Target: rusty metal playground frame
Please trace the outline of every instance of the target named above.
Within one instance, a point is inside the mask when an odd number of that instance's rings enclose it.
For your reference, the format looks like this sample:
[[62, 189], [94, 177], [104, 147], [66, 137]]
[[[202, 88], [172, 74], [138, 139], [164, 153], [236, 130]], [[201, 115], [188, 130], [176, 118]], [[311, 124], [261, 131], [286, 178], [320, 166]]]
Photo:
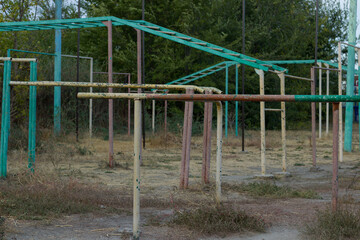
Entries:
[[[61, 87], [97, 87], [108, 88], [108, 93], [77, 93], [79, 98], [99, 99], [97, 98], [109, 99], [109, 147], [109, 159], [111, 167], [113, 159], [112, 126], [112, 99], [126, 99], [135, 101], [134, 116], [134, 167], [133, 190], [133, 239], [140, 239], [140, 165], [142, 152], [141, 139], [142, 128], [141, 123], [141, 113], [142, 100], [155, 100], [184, 101], [188, 103], [185, 112], [192, 112], [192, 107], [189, 103], [196, 101], [211, 103], [215, 102], [217, 106], [217, 138], [216, 161], [216, 200], [219, 205], [221, 201], [222, 147], [222, 131], [223, 127], [222, 102], [242, 101], [255, 102], [260, 102], [264, 109], [265, 102], [309, 102], [314, 107], [316, 102], [329, 102], [333, 104], [333, 154], [332, 158], [333, 164], [332, 187], [332, 210], [337, 210], [338, 186], [339, 132], [339, 102], [360, 102], [360, 96], [334, 95], [249, 95], [210, 94], [215, 90], [211, 88], [184, 85], [130, 84], [118, 84], [112, 83], [112, 26], [126, 25], [135, 28], [137, 32], [138, 62], [137, 66], [138, 76], [138, 83], [141, 83], [141, 30], [173, 41], [182, 44], [255, 68], [261, 77], [265, 71], [273, 70], [279, 73], [286, 73], [287, 69], [256, 59], [235, 52], [185, 35], [144, 21], [132, 21], [120, 19], [113, 17], [98, 17], [100, 18], [82, 19], [50, 20], [34, 22], [6, 23], [0, 23], [0, 31], [48, 30], [53, 29], [68, 29], [92, 27], [108, 27], [108, 69], [109, 83], [59, 82], [37, 82], [36, 69], [37, 59], [29, 59], [1, 58], [4, 63], [4, 69], [1, 130], [0, 169], [0, 176], [6, 177], [7, 167], [7, 144], [9, 136], [10, 126], [10, 86], [21, 85], [30, 86], [29, 117], [29, 169], [34, 172], [35, 164], [36, 110], [36, 86]], [[11, 63], [15, 61], [30, 62], [30, 82], [10, 81]], [[170, 94], [166, 93], [156, 94], [140, 93], [141, 89], [177, 89], [186, 90], [186, 94]], [[191, 135], [190, 120], [185, 131], [185, 124], [183, 137], [187, 145], [182, 147], [188, 157], [190, 148], [189, 137]], [[189, 158], [187, 157], [181, 160], [181, 171], [183, 183], [186, 187], [186, 176], [189, 171]], [[113, 93], [113, 88], [137, 88], [139, 93]], [[207, 121], [211, 121], [212, 115], [207, 104]], [[211, 145], [208, 144], [204, 151], [208, 151]], [[194, 93], [195, 89], [202, 94]], [[190, 130], [190, 135], [184, 132]], [[205, 138], [211, 138], [208, 134]]]

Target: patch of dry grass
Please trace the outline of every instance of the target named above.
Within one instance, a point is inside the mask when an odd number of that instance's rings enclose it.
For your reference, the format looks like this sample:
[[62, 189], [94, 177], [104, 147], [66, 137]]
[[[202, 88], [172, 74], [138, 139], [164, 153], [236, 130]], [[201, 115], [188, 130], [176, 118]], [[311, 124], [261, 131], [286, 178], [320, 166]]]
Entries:
[[258, 217], [252, 216], [241, 210], [236, 209], [234, 206], [217, 206], [204, 205], [190, 210], [176, 211], [169, 223], [171, 225], [178, 225], [185, 226], [190, 229], [198, 231], [202, 233], [211, 235], [212, 234], [225, 235], [229, 233], [238, 233], [246, 231], [263, 232], [265, 231], [267, 225], [264, 220]]
[[354, 210], [345, 208], [334, 212], [328, 209], [324, 211], [320, 211], [317, 213], [317, 217], [315, 221], [310, 224], [306, 225], [304, 233], [311, 239], [322, 240], [337, 240], [342, 239], [355, 240], [360, 239], [360, 209]]

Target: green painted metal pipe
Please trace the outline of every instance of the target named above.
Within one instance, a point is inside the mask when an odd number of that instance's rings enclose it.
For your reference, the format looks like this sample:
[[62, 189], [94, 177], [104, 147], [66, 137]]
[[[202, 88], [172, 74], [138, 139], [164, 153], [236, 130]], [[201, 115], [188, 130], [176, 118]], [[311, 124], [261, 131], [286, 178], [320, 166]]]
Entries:
[[11, 57], [11, 52], [21, 52], [26, 53], [37, 54], [41, 55], [56, 56], [56, 54], [52, 53], [37, 52], [33, 51], [22, 50], [16, 49], [7, 49], [7, 57]]
[[[28, 152], [28, 167], [33, 174], [35, 168], [36, 140], [36, 86], [30, 86], [29, 95], [29, 125]], [[30, 65], [30, 81], [32, 82], [36, 82], [37, 80], [37, 63], [35, 62], [31, 62]]]
[[[353, 103], [349, 101], [346, 105], [345, 123], [344, 146], [344, 150], [351, 153], [352, 147], [352, 141], [353, 119]], [[355, 50], [352, 46], [348, 46], [348, 69], [347, 76], [346, 95], [354, 95], [354, 84], [355, 54]], [[354, 45], [356, 44], [356, 26], [357, 4], [357, 0], [350, 0], [349, 27], [349, 44]]]
[[1, 129], [1, 133], [0, 164], [0, 177], [5, 178], [7, 175], [7, 159], [8, 141], [10, 125], [10, 85], [9, 85], [11, 74], [11, 61], [4, 61], [4, 72], [3, 83], [2, 106]]

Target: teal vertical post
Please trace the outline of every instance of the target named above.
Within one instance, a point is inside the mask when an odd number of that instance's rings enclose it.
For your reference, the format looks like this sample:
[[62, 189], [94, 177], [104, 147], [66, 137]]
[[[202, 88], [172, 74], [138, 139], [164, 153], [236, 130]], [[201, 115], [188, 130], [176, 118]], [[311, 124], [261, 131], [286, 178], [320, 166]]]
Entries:
[[[55, 50], [54, 71], [54, 81], [59, 82], [61, 81], [61, 30], [55, 30]], [[54, 131], [55, 135], [59, 135], [61, 128], [61, 87], [54, 87]], [[55, 0], [55, 7], [56, 5], [55, 14], [55, 18], [57, 19], [61, 19], [61, 14], [62, 0]]]
[[[235, 104], [235, 134], [237, 138], [238, 136], [238, 101], [236, 101]], [[238, 66], [239, 65], [235, 64], [235, 93], [237, 96], [238, 92]]]
[[[228, 135], [228, 101], [225, 101], [225, 136], [227, 139]], [[226, 73], [225, 90], [225, 94], [228, 94], [228, 65], [226, 62]]]
[[7, 175], [7, 159], [8, 141], [10, 125], [10, 86], [9, 84], [11, 76], [11, 61], [4, 61], [4, 68], [3, 83], [2, 102], [2, 106], [1, 129], [1, 136], [0, 159], [0, 177], [5, 178]]
[[[28, 144], [28, 167], [32, 173], [34, 172], [35, 164], [36, 134], [36, 86], [30, 86], [29, 95], [29, 113]], [[30, 62], [30, 81], [33, 82], [37, 81], [37, 63], [35, 62]]]
[[[354, 102], [347, 102], [346, 104], [345, 125], [344, 146], [344, 150], [351, 153], [352, 147], [352, 140], [353, 118], [353, 108]], [[347, 76], [346, 95], [354, 95], [354, 83], [355, 61], [355, 48], [348, 46], [348, 67]], [[350, 3], [349, 29], [349, 44], [356, 45], [356, 29], [357, 7], [357, 0], [351, 0]]]

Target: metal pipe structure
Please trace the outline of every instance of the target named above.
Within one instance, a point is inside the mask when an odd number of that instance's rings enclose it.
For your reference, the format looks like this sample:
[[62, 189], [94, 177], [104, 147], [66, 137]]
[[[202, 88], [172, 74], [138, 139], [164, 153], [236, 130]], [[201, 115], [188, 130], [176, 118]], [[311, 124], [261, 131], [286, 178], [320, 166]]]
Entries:
[[[283, 150], [282, 159], [282, 172], [286, 173], [287, 171], [287, 159], [286, 140], [286, 109], [285, 102], [281, 102], [281, 125], [282, 145], [282, 152]], [[285, 95], [285, 75], [282, 71], [282, 73], [279, 73], [278, 75], [280, 79], [280, 93], [281, 95]]]
[[[28, 167], [33, 174], [35, 167], [35, 163], [36, 141], [36, 86], [31, 86], [29, 89], [29, 118], [28, 139]], [[37, 81], [37, 63], [37, 61], [30, 62], [30, 81], [33, 82]]]
[[[266, 149], [265, 136], [265, 103], [266, 102], [262, 101], [260, 103], [260, 126], [261, 144], [261, 175], [265, 176], [266, 174], [266, 157], [265, 153]], [[260, 96], [261, 96], [265, 95], [264, 86], [264, 71], [256, 69], [255, 68], [255, 72], [259, 75], [260, 87]]]
[[[312, 169], [316, 171], [317, 170], [316, 155], [316, 104], [317, 103], [313, 102], [311, 104], [311, 110], [312, 128], [312, 157], [313, 163]], [[311, 79], [313, 79], [313, 81], [311, 83], [311, 95], [316, 96], [316, 89], [315, 72], [315, 68], [311, 68]]]
[[[204, 122], [203, 143], [203, 150], [202, 171], [202, 182], [206, 184], [210, 183], [210, 170], [211, 150], [211, 141], [212, 121], [212, 110], [213, 106], [212, 102], [205, 102], [204, 107]], [[206, 91], [206, 94], [212, 94], [212, 92], [210, 91]]]
[[[56, 29], [55, 32], [55, 49], [54, 70], [54, 81], [57, 82], [61, 82], [61, 55], [62, 45], [61, 36], [62, 34], [60, 29]], [[53, 115], [54, 121], [54, 133], [57, 137], [60, 133], [61, 129], [61, 88], [59, 87], [55, 87], [54, 90], [54, 111]], [[55, 19], [59, 21], [62, 17], [62, 0], [55, 0]]]
[[[350, 0], [349, 7], [349, 21], [348, 32], [348, 52], [347, 56], [348, 60], [348, 65], [346, 91], [346, 95], [354, 95], [354, 84], [355, 62], [355, 48], [351, 46], [356, 44], [356, 34], [357, 4], [358, 0]], [[345, 123], [344, 150], [348, 152], [352, 152], [352, 142], [353, 120], [353, 111], [354, 111], [352, 102], [348, 102], [346, 105]]]
[[[328, 135], [329, 131], [329, 103], [326, 103], [326, 135]], [[326, 95], [329, 95], [329, 82], [330, 74], [330, 70], [327, 69], [326, 72]], [[326, 68], [329, 68], [329, 64], [325, 64], [327, 63], [324, 64]]]
[[[7, 49], [7, 57], [11, 57], [11, 52], [17, 52], [35, 54], [39, 55], [56, 56], [56, 54], [52, 53], [48, 53], [31, 51], [15, 49]], [[89, 101], [89, 133], [90, 139], [92, 136], [92, 107], [93, 103], [91, 98]], [[93, 81], [93, 58], [91, 57], [79, 56], [80, 59], [85, 59], [90, 60], [90, 74], [89, 72], [90, 79], [90, 83], [94, 82]], [[61, 54], [61, 57], [76, 58], [78, 57], [74, 55], [71, 55]], [[90, 89], [90, 93], [94, 92], [93, 91], [92, 86]]]
[[[235, 136], [238, 137], [238, 102], [235, 102]], [[238, 94], [238, 69], [239, 65], [235, 65], [235, 94]]]
[[142, 149], [141, 141], [142, 133], [142, 127], [141, 123], [142, 119], [141, 114], [142, 116], [142, 110], [141, 106], [142, 102], [140, 99], [134, 99], [134, 110], [134, 165], [133, 188], [133, 239], [139, 239], [140, 231], [139, 227], [140, 219], [140, 168], [142, 156], [141, 157]]
[[[243, 0], [242, 5], [242, 54], [245, 54], [245, 10], [246, 6], [245, 5], [245, 0]], [[246, 151], [245, 150], [245, 105], [243, 101], [241, 105], [242, 107], [242, 124], [241, 122], [242, 128], [242, 152]], [[242, 93], [244, 96], [245, 92], [245, 66], [246, 65], [242, 64]]]
[[[321, 62], [317, 62], [317, 63], [319, 67], [318, 70], [319, 68], [319, 81], [318, 79], [319, 85], [319, 95], [322, 95], [322, 64]], [[322, 103], [319, 103], [319, 140], [322, 136]]]
[[[108, 112], [109, 132], [109, 158], [109, 166], [110, 168], [114, 167], [114, 161], [113, 140], [113, 134], [114, 136], [113, 129], [113, 100], [109, 98], [108, 105]], [[110, 21], [104, 21], [103, 24], [107, 26], [108, 44], [108, 83], [113, 83], [113, 65], [112, 44], [112, 22]], [[109, 86], [108, 90], [109, 94], [113, 92], [113, 89]]]
[[[37, 76], [36, 71], [37, 70], [36, 65], [37, 59], [31, 58], [27, 59], [21, 58], [0, 58], [4, 61], [3, 84], [2, 94], [1, 133], [0, 162], [0, 177], [4, 179], [7, 175], [7, 159], [8, 143], [10, 127], [10, 91], [11, 69], [12, 61], [17, 62], [30, 62], [30, 77], [31, 81], [36, 81]], [[31, 110], [29, 117], [29, 166], [31, 170], [35, 161], [35, 137], [30, 136], [30, 134], [35, 132], [36, 124], [36, 110], [34, 112], [34, 108], [36, 109], [36, 88], [31, 88], [30, 91], [31, 97], [33, 98], [30, 102], [30, 106], [29, 111]]]
[[[78, 98], [129, 98], [134, 99], [165, 100], [196, 101], [225, 101], [223, 100], [232, 101], [251, 101], [255, 102], [268, 101], [277, 102], [281, 101], [288, 102], [333, 102], [333, 153], [332, 202], [333, 210], [336, 210], [338, 191], [338, 151], [339, 147], [338, 143], [339, 137], [338, 139], [339, 102], [360, 102], [360, 96], [317, 95], [255, 95], [222, 95], [200, 94], [170, 94], [166, 95], [150, 94], [129, 94], [113, 93], [115, 94], [99, 93], [92, 94], [86, 93], [79, 93]], [[221, 107], [218, 102], [218, 129], [217, 133], [218, 137], [217, 142], [217, 157], [216, 194], [217, 202], [220, 202], [221, 192], [221, 148], [222, 142], [221, 138], [222, 134], [221, 129], [222, 125]], [[140, 138], [138, 138], [138, 142], [140, 142]]]
[[[342, 162], [343, 162], [343, 114], [342, 103], [339, 103], [339, 161]], [[342, 60], [341, 62], [342, 56], [341, 58], [342, 51], [341, 46], [341, 42], [338, 42], [338, 70], [339, 68], [338, 77], [338, 95], [342, 95]]]
[[153, 100], [152, 103], [152, 133], [155, 134], [155, 100]]
[[334, 212], [337, 211], [338, 201], [338, 162], [339, 152], [338, 154], [339, 146], [339, 136], [338, 132], [339, 128], [339, 103], [333, 103], [333, 157], [332, 155], [333, 160], [333, 164], [332, 187], [332, 209]]
[[223, 133], [222, 132], [223, 120], [223, 116], [222, 103], [220, 102], [216, 102], [217, 110], [217, 143], [216, 162], [216, 201], [218, 205], [220, 204], [221, 200], [221, 186], [222, 166], [222, 137]]
[[[131, 101], [129, 98], [128, 103], [128, 135], [130, 138], [131, 132]], [[131, 82], [131, 77], [129, 73], [128, 78], [128, 83], [130, 86]], [[129, 87], [128, 89], [128, 93], [130, 93], [131, 89]]]
[[94, 83], [82, 82], [64, 82], [42, 81], [33, 82], [23, 81], [11, 81], [10, 85], [17, 86], [15, 85], [36, 86], [46, 86], [50, 87], [54, 86], [73, 87], [82, 87], [105, 88], [123, 88], [142, 89], [140, 88], [148, 89], [152, 89], [156, 88], [158, 89], [177, 90], [181, 90], [192, 89], [200, 93], [204, 93], [208, 89], [213, 89], [211, 88], [194, 86], [192, 85], [174, 85], [152, 84], [130, 84], [108, 83], [98, 83], [92, 82]]
[[[225, 136], [227, 139], [228, 135], [228, 103], [226, 100], [225, 105]], [[228, 74], [229, 76], [228, 69], [228, 64], [226, 64], [225, 85], [225, 94], [228, 94]]]

